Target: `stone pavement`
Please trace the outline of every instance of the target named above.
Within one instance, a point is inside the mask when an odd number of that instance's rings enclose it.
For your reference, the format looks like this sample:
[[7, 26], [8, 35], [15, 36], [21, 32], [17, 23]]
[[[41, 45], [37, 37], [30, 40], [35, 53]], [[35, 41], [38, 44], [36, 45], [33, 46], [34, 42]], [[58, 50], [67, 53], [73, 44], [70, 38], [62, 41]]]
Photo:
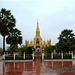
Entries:
[[0, 60], [0, 75], [75, 75], [75, 60], [73, 59], [68, 60], [70, 59], [66, 60], [67, 59], [63, 60], [62, 59], [60, 60], [47, 60], [41, 61], [40, 58], [41, 60], [41, 56], [40, 55], [36, 55], [36, 60], [35, 61], [31, 60], [4, 60], [6, 61]]
[[70, 61], [65, 61], [67, 60], [63, 61], [41, 61], [35, 60], [37, 61], [10, 61], [12, 62], [6, 61], [0, 61], [0, 75], [75, 75], [75, 61], [74, 60]]

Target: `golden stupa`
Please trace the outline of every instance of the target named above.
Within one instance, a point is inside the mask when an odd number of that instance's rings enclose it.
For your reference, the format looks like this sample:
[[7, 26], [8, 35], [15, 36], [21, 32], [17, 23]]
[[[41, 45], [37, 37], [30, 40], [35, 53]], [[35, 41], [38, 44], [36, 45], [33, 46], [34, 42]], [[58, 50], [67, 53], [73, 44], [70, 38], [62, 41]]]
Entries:
[[33, 40], [34, 41], [28, 42], [30, 41], [25, 40], [25, 45], [26, 47], [31, 46], [33, 46], [34, 47], [36, 52], [42, 52], [42, 48], [47, 47], [45, 46], [49, 47], [51, 44], [51, 40], [47, 41], [48, 42], [43, 41], [40, 35], [39, 24], [38, 26], [38, 21], [37, 21], [36, 34], [36, 35]]

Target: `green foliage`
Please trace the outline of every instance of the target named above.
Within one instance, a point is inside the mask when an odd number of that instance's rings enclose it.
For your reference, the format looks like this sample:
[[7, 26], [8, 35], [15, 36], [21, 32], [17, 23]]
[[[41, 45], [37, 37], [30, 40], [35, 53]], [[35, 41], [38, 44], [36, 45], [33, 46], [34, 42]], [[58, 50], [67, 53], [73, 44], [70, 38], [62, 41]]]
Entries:
[[29, 47], [27, 47], [25, 53], [28, 54], [32, 54], [33, 52], [32, 51], [33, 47], [31, 46]]
[[0, 56], [3, 56], [3, 51], [1, 54], [0, 52]]
[[16, 55], [15, 60], [23, 60], [23, 56], [17, 56]]
[[[26, 53], [25, 58], [25, 60], [31, 60], [32, 58], [32, 56], [28, 54], [28, 56]], [[15, 59], [18, 60], [24, 60], [23, 56], [16, 56]]]
[[22, 52], [22, 55], [25, 51], [25, 54], [32, 54], [34, 52], [32, 51], [33, 47], [32, 46], [26, 47], [24, 46], [20, 48], [16, 48], [18, 47], [15, 45], [10, 46], [7, 50], [7, 52], [12, 54], [14, 52]]
[[33, 47], [31, 46], [27, 47], [22, 47], [17, 50], [21, 51], [22, 53], [25, 52], [27, 54], [32, 54], [34, 52], [32, 51]]
[[[32, 60], [32, 55], [26, 54], [25, 59], [26, 60]], [[14, 56], [5, 56], [5, 60], [14, 60]], [[15, 60], [24, 60], [23, 56], [20, 56], [16, 55], [15, 58]]]
[[14, 45], [10, 46], [7, 50], [7, 52], [13, 54], [13, 52], [18, 52], [18, 49], [16, 45]]
[[73, 30], [70, 30], [66, 29], [62, 31], [58, 39], [59, 39], [59, 41], [56, 45], [56, 49], [60, 51], [66, 51], [64, 52], [68, 51], [66, 52], [73, 50], [75, 50], [75, 36], [73, 32], [71, 31]]
[[45, 47], [44, 52], [47, 53], [51, 53], [51, 51], [54, 51], [55, 47], [56, 46], [48, 46], [50, 47]]
[[24, 52], [26, 52], [26, 47], [22, 47], [17, 49], [23, 53]]
[[[53, 59], [62, 59], [61, 54], [53, 54]], [[72, 55], [70, 54], [64, 54], [63, 57], [63, 59], [72, 59]], [[45, 54], [44, 58], [47, 59], [51, 59], [51, 54]]]
[[12, 47], [12, 45], [16, 45], [16, 47], [19, 43], [21, 45], [22, 44], [22, 40], [21, 31], [16, 28], [12, 30], [13, 31], [9, 33], [7, 38], [6, 39], [7, 44], [10, 44]]
[[46, 53], [44, 57], [46, 59], [51, 59], [51, 53]]
[[72, 55], [70, 54], [64, 54], [63, 57], [63, 59], [72, 59]]
[[10, 10], [5, 10], [7, 9], [2, 8], [0, 12], [0, 33], [3, 37], [3, 52], [5, 52], [5, 36], [9, 34], [8, 33], [12, 31], [13, 27], [15, 27], [15, 22], [16, 22], [14, 17], [11, 13]]
[[61, 59], [61, 55], [59, 54], [54, 54], [53, 57], [53, 59]]
[[5, 56], [5, 60], [13, 60], [13, 56]]
[[26, 54], [25, 58], [26, 56], [26, 60], [31, 60], [32, 59], [32, 55], [30, 54]]

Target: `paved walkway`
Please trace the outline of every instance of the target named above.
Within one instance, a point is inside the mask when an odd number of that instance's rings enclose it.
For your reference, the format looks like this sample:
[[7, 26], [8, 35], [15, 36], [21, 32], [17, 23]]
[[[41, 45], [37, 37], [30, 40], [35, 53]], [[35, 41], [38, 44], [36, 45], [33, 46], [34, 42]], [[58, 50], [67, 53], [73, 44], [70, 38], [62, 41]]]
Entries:
[[12, 62], [6, 61], [8, 62], [3, 61], [5, 62], [0, 62], [0, 75], [75, 75], [75, 61], [31, 61], [17, 62]]
[[13, 61], [15, 60], [11, 60], [7, 61], [9, 60], [4, 61], [0, 61], [0, 75], [75, 75], [75, 60], [71, 59], [72, 60], [47, 60], [41, 61], [40, 59], [41, 57], [37, 55], [36, 57], [36, 61], [28, 60], [17, 60]]

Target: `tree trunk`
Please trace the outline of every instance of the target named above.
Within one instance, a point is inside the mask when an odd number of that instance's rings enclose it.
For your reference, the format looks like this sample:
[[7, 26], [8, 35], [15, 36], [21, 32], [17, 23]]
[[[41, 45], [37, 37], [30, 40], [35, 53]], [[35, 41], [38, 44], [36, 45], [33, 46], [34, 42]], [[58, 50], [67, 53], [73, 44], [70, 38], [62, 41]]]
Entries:
[[5, 51], [5, 35], [3, 38], [3, 54]]

